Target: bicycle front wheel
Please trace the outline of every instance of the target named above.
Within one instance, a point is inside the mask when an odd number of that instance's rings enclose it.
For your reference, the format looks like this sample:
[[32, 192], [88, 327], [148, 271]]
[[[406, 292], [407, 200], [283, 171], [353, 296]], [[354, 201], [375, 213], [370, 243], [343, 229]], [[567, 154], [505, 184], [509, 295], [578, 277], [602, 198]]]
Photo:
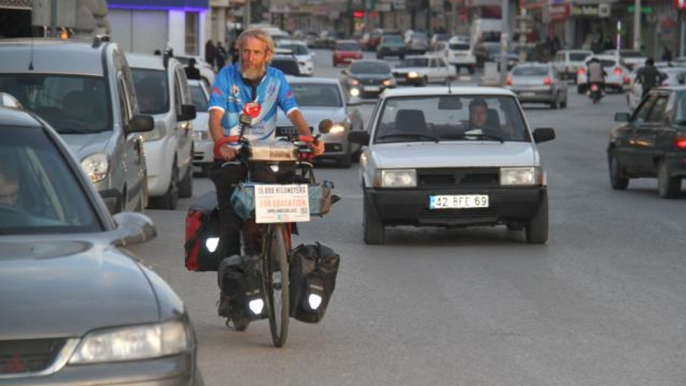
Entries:
[[284, 224], [270, 224], [268, 228], [264, 251], [264, 281], [267, 304], [269, 312], [269, 323], [273, 342], [276, 347], [281, 347], [285, 344], [287, 337], [290, 312], [289, 303], [289, 276], [288, 253], [286, 227]]

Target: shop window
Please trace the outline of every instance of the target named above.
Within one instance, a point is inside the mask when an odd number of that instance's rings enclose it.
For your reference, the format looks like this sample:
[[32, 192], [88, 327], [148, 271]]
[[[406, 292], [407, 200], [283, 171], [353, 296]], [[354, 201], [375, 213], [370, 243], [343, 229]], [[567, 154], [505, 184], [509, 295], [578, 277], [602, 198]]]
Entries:
[[199, 31], [198, 13], [192, 12], [185, 12], [185, 53], [188, 55], [198, 55], [198, 43]]

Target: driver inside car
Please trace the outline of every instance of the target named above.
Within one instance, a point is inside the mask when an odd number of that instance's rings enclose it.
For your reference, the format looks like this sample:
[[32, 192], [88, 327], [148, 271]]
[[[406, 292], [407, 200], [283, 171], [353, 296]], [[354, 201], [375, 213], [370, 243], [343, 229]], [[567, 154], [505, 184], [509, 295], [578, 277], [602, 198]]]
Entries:
[[465, 134], [487, 134], [501, 136], [499, 124], [495, 124], [489, 121], [489, 110], [486, 101], [480, 98], [476, 98], [470, 102], [469, 106], [470, 118], [470, 124], [469, 129]]
[[18, 175], [13, 165], [5, 160], [0, 159], [0, 205], [11, 207], [17, 207], [19, 185], [18, 182]]

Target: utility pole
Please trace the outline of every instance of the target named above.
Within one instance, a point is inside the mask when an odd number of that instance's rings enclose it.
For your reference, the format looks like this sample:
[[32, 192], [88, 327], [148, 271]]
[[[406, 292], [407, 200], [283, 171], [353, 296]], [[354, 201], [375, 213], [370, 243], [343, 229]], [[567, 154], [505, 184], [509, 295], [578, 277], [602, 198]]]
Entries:
[[510, 29], [509, 28], [509, 0], [502, 0], [501, 3], [501, 41], [500, 64], [500, 85], [504, 87], [507, 73], [507, 60], [506, 56]]
[[449, 33], [451, 37], [455, 35], [456, 33], [456, 24], [457, 14], [456, 16], [457, 11], [456, 0], [451, 0], [451, 11], [450, 24], [450, 28]]
[[[641, 36], [640, 38], [641, 30], [641, 0], [635, 0], [634, 11], [634, 37], [633, 46], [634, 50], [641, 50]], [[618, 53], [620, 48], [618, 46]]]
[[50, 29], [50, 36], [52, 37], [56, 37], [58, 36], [57, 31], [57, 0], [51, 0], [51, 15], [50, 24], [51, 22]]
[[247, 30], [249, 26], [251, 23], [251, 0], [245, 0], [244, 6], [243, 19], [244, 19], [243, 26], [243, 30]]

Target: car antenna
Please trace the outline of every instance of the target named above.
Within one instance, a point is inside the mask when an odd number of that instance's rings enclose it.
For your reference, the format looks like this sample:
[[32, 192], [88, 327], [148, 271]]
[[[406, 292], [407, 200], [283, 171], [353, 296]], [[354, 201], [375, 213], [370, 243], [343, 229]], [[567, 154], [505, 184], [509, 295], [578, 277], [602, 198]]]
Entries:
[[33, 35], [30, 40], [31, 41], [30, 50], [30, 60], [28, 70], [30, 71], [34, 71], [33, 60], [33, 49], [34, 43], [33, 45], [34, 40]]
[[448, 83], [448, 93], [451, 94], [452, 94], [452, 91], [451, 86], [452, 82], [450, 80]]

